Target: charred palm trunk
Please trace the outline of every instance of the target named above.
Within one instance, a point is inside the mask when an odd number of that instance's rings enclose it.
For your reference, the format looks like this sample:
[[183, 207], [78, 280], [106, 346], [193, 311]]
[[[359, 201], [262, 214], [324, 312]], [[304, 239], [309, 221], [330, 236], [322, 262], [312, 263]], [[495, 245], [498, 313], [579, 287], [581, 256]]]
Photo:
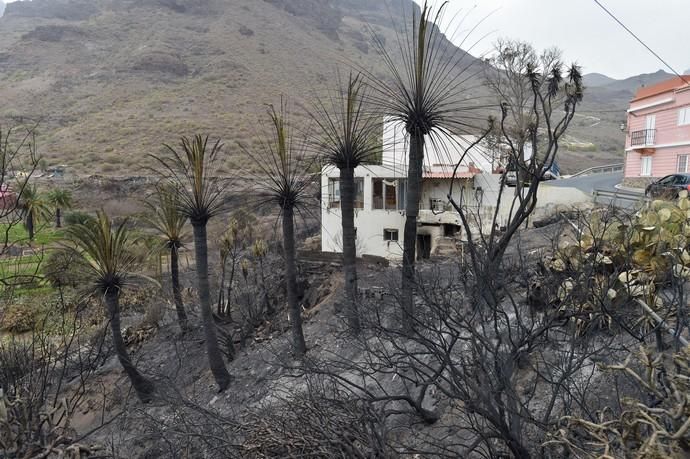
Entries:
[[226, 273], [226, 269], [225, 265], [226, 261], [221, 255], [221, 272], [219, 290], [218, 294], [217, 309], [217, 314], [220, 316], [224, 315], [224, 310], [227, 308], [224, 308], [224, 289]]
[[306, 352], [306, 346], [302, 329], [301, 311], [297, 296], [296, 257], [295, 250], [294, 227], [294, 211], [292, 207], [283, 208], [282, 224], [283, 228], [283, 241], [286, 266], [286, 285], [289, 315], [292, 330], [294, 351], [296, 356], [303, 356]]
[[154, 384], [140, 373], [131, 361], [126, 348], [121, 332], [119, 301], [119, 291], [115, 288], [109, 288], [105, 294], [105, 301], [109, 316], [114, 348], [119, 361], [130, 380], [140, 400], [145, 403], [150, 402], [154, 391]]
[[60, 228], [62, 227], [61, 222], [61, 210], [58, 206], [56, 209], [55, 217], [56, 221], [55, 220], [56, 226], [56, 228]]
[[415, 264], [417, 229], [417, 221], [421, 191], [421, 184], [424, 149], [424, 135], [419, 131], [410, 133], [410, 150], [408, 170], [406, 210], [406, 217], [404, 231], [402, 278], [402, 322], [403, 330], [408, 333], [413, 330], [414, 316], [414, 304]]
[[199, 296], [206, 343], [207, 354], [211, 371], [221, 392], [227, 389], [231, 381], [230, 375], [226, 368], [218, 342], [214, 320], [212, 314], [208, 270], [207, 245], [206, 222], [192, 222], [194, 239], [195, 253], [195, 259], [197, 274]]
[[26, 217], [25, 225], [26, 227], [29, 238], [29, 241], [33, 241], [34, 237], [34, 222], [33, 213], [32, 211], [28, 211]]
[[359, 317], [357, 303], [358, 298], [357, 293], [356, 244], [356, 236], [354, 222], [354, 206], [355, 192], [354, 169], [350, 167], [340, 169], [340, 182], [343, 244], [343, 265], [345, 281], [345, 291], [347, 300], [346, 313], [349, 326], [354, 333], [358, 333], [360, 329]]
[[178, 249], [173, 243], [170, 249], [171, 276], [172, 290], [179, 324], [183, 332], [189, 330], [188, 320], [184, 306], [180, 287], [179, 274]]
[[230, 307], [232, 300], [233, 287], [236, 268], [236, 256], [232, 255], [231, 267], [226, 294], [227, 298], [227, 313], [228, 317], [232, 320], [232, 312], [230, 309]]

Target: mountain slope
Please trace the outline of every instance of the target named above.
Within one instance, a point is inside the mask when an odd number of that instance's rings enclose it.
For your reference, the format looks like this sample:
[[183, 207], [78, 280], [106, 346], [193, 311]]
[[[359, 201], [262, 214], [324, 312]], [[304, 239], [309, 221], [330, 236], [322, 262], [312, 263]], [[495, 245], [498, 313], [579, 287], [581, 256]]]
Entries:
[[589, 74], [584, 77], [587, 84], [584, 99], [580, 109], [568, 133], [586, 143], [579, 145], [572, 145], [572, 149], [581, 149], [581, 155], [574, 155], [567, 153], [561, 155], [566, 169], [576, 170], [599, 164], [622, 162], [624, 158], [623, 152], [625, 140], [625, 132], [620, 129], [621, 124], [625, 124], [627, 120], [626, 111], [632, 98], [639, 87], [656, 83], [674, 77], [670, 74], [660, 70], [653, 73], [638, 75], [620, 80], [612, 80], [606, 84], [606, 77], [600, 78], [595, 74]]
[[584, 82], [587, 88], [604, 86], [615, 82], [616, 80], [605, 75], [598, 73], [590, 73], [583, 76]]
[[[307, 125], [304, 109], [318, 97], [328, 97], [336, 83], [336, 67], [344, 76], [353, 66], [386, 78], [386, 70], [372, 45], [372, 32], [394, 50], [397, 31], [419, 6], [410, 0], [286, 0], [55, 0], [9, 3], [0, 25], [0, 124], [12, 119], [40, 120], [39, 148], [49, 164], [67, 164], [78, 173], [121, 175], [141, 173], [148, 154], [159, 152], [163, 143], [176, 144], [180, 136], [204, 132], [224, 139], [227, 149], [226, 171], [246, 166], [246, 156], [239, 154], [238, 142], [256, 146], [267, 104], [276, 104], [284, 94], [293, 102], [296, 122]], [[650, 83], [666, 76], [661, 72], [618, 81], [597, 74], [588, 74], [585, 99], [564, 143], [560, 160], [563, 171], [570, 172], [592, 165], [621, 161], [624, 137], [619, 128], [632, 95], [639, 83]], [[464, 96], [470, 100], [487, 93], [481, 85], [480, 62], [467, 54], [465, 63], [474, 65]]]
[[651, 85], [667, 79], [673, 78], [675, 76], [662, 70], [658, 70], [657, 72], [637, 75], [621, 80], [616, 80], [609, 84], [605, 85], [606, 88], [615, 91], [625, 91], [630, 92], [631, 98], [639, 87]]
[[[269, 103], [277, 104], [284, 93], [299, 107], [334, 89], [336, 66], [346, 75], [352, 65], [384, 77], [384, 68], [370, 44], [371, 31], [390, 44], [397, 39], [391, 20], [400, 26], [417, 6], [410, 0], [399, 0], [401, 8], [384, 7], [379, 0], [137, 0], [35, 0], [9, 4], [0, 25], [0, 115], [44, 120], [41, 124], [42, 151], [49, 163], [64, 162], [81, 172], [123, 174], [138, 168], [148, 153], [158, 152], [163, 142], [176, 143], [179, 136], [203, 132], [224, 138], [230, 153], [227, 168], [243, 166], [235, 142], [250, 144], [257, 141], [258, 121]], [[467, 54], [468, 63], [475, 60]]]

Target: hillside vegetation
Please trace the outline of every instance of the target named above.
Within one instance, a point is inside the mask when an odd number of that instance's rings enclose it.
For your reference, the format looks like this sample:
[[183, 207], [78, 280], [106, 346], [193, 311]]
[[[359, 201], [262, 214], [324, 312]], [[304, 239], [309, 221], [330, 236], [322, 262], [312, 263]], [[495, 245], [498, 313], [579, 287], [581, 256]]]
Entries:
[[[306, 108], [319, 96], [324, 98], [333, 87], [337, 67], [344, 73], [353, 66], [385, 77], [385, 70], [372, 43], [373, 35], [390, 44], [417, 7], [411, 0], [378, 1], [370, 0], [262, 0], [257, 2], [208, 0], [38, 0], [9, 4], [0, 24], [0, 119], [17, 118], [41, 120], [39, 147], [48, 164], [67, 164], [78, 174], [126, 175], [142, 169], [147, 154], [159, 151], [163, 142], [175, 142], [180, 135], [201, 131], [224, 138], [229, 152], [226, 171], [246, 166], [237, 151], [236, 142], [251, 144], [257, 141], [256, 126], [265, 104], [275, 103], [283, 93]], [[572, 125], [572, 149], [568, 143], [560, 160], [565, 171], [577, 169], [584, 159], [591, 165], [622, 160], [623, 135], [618, 128], [632, 93], [641, 80], [637, 78], [628, 83], [590, 84], [581, 113]], [[479, 65], [467, 76], [467, 99], [485, 94]], [[480, 62], [467, 54], [467, 64]]]
[[[236, 140], [251, 144], [256, 140], [256, 123], [266, 104], [278, 102], [282, 93], [306, 107], [316, 96], [327, 97], [337, 68], [346, 74], [353, 65], [382, 76], [379, 59], [371, 44], [373, 32], [383, 41], [396, 39], [392, 19], [400, 28], [401, 18], [412, 18], [413, 1], [395, 2], [397, 9], [376, 1], [271, 0], [248, 2], [241, 0], [148, 0], [144, 1], [110, 0], [40, 0], [10, 4], [0, 23], [0, 116], [41, 119], [41, 150], [49, 163], [65, 163], [82, 173], [126, 174], [138, 168], [148, 153], [156, 153], [164, 142], [175, 142], [180, 135], [203, 131], [224, 139], [230, 153], [236, 153]], [[227, 169], [243, 166], [239, 154], [232, 154]]]

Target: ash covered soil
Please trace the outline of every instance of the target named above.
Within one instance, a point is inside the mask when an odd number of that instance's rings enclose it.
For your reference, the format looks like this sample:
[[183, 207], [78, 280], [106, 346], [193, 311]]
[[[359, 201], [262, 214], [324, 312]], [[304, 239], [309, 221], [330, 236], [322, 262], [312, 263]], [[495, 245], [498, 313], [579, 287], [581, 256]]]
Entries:
[[[165, 313], [158, 326], [144, 325], [144, 315], [123, 304], [123, 326], [131, 358], [142, 372], [154, 380], [157, 389], [154, 401], [146, 405], [139, 402], [115, 355], [111, 353], [88, 383], [84, 403], [72, 423], [76, 438], [99, 456], [143, 458], [164, 457], [197, 457], [201, 454], [213, 454], [217, 445], [201, 452], [198, 445], [187, 451], [177, 451], [180, 442], [170, 442], [169, 436], [194, 436], [196, 432], [226, 432], [228, 445], [253, 434], [246, 429], [246, 422], [254, 422], [256, 413], [268, 410], [307, 388], [308, 382], [300, 368], [302, 363], [317, 366], [334, 355], [354, 361], [362, 357], [361, 350], [352, 346], [344, 318], [336, 310], [342, 298], [342, 274], [337, 263], [301, 261], [300, 270], [304, 292], [302, 300], [304, 331], [309, 353], [305, 362], [296, 361], [291, 353], [289, 324], [285, 305], [277, 305], [275, 314], [260, 324], [241, 342], [238, 337], [242, 334], [235, 323], [217, 320], [218, 329], [235, 337], [236, 357], [226, 365], [233, 378], [229, 388], [220, 394], [208, 367], [199, 308], [192, 288], [186, 291], [185, 304], [194, 327], [184, 335], [176, 322], [173, 305], [165, 299], [151, 298], [148, 307], [161, 307]], [[395, 288], [400, 278], [400, 267], [362, 264], [358, 266], [359, 288], [369, 295], [368, 301], [391, 302], [390, 315], [395, 315]], [[546, 227], [522, 230], [511, 247], [511, 253], [541, 253], [553, 243], [554, 234], [563, 231], [563, 223], [557, 223]], [[419, 262], [420, 276], [432, 283], [441, 278], [459, 275], [459, 257], [445, 257]], [[422, 424], [413, 415], [402, 415], [395, 421], [400, 426], [414, 426], [417, 431], [445, 428], [443, 419], [433, 427]], [[427, 398], [430, 409], [438, 409], [452, 417], [452, 410], [440, 397], [430, 392]], [[193, 271], [184, 272], [184, 285], [194, 285]], [[251, 451], [229, 448], [241, 456], [252, 456]], [[386, 383], [395, 386], [394, 376]], [[219, 457], [232, 454], [225, 450]]]

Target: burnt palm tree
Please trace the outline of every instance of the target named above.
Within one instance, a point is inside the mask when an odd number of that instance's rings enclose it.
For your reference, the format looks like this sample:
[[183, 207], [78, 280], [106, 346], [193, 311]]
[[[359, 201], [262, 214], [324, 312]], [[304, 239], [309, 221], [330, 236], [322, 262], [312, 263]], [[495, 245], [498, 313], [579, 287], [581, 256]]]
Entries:
[[285, 279], [288, 303], [288, 310], [292, 333], [293, 349], [296, 356], [303, 356], [306, 352], [306, 346], [302, 328], [301, 309], [298, 299], [295, 236], [295, 213], [307, 211], [304, 205], [308, 195], [307, 189], [312, 179], [308, 172], [314, 160], [307, 157], [303, 148], [296, 144], [288, 123], [286, 103], [282, 101], [280, 111], [271, 105], [268, 111], [271, 123], [268, 128], [272, 132], [260, 142], [260, 150], [253, 152], [246, 147], [240, 146], [258, 167], [260, 173], [254, 177], [263, 199], [262, 204], [273, 204], [279, 208], [282, 225], [284, 254], [286, 268]]
[[127, 219], [114, 228], [106, 213], [100, 211], [95, 219], [90, 217], [86, 222], [70, 226], [66, 231], [67, 238], [74, 244], [72, 249], [77, 255], [79, 266], [90, 282], [89, 290], [97, 292], [103, 296], [110, 323], [114, 346], [118, 359], [130, 380], [139, 398], [145, 403], [151, 400], [155, 385], [140, 373], [130, 359], [121, 331], [119, 298], [121, 293], [136, 277], [133, 273], [137, 258], [134, 248], [137, 241], [132, 239], [127, 227]]
[[408, 25], [398, 36], [397, 49], [401, 55], [395, 57], [389, 53], [382, 41], [374, 34], [375, 45], [387, 69], [393, 75], [390, 80], [377, 78], [368, 72], [372, 93], [370, 99], [374, 106], [402, 124], [409, 137], [409, 150], [407, 170], [406, 218], [404, 232], [401, 300], [403, 327], [407, 332], [411, 331], [414, 318], [413, 309], [413, 296], [415, 280], [415, 263], [418, 213], [421, 195], [425, 142], [443, 144], [439, 141], [452, 133], [461, 132], [474, 127], [484, 118], [475, 111], [480, 107], [473, 98], [464, 93], [470, 80], [482, 71], [479, 66], [474, 67], [461, 47], [476, 28], [472, 28], [458, 46], [451, 44], [436, 25], [443, 22], [445, 2], [436, 11], [425, 4], [419, 16], [413, 12], [411, 30]]
[[[218, 155], [222, 147], [219, 140], [209, 147], [208, 136], [197, 135], [193, 138], [181, 137], [179, 151], [168, 145], [164, 145], [167, 155], [154, 157], [161, 167], [165, 181], [178, 190], [180, 212], [190, 220], [193, 230], [198, 288], [209, 365], [220, 391], [227, 389], [231, 381], [230, 375], [225, 365], [219, 345], [212, 311], [208, 269], [207, 222], [222, 211], [225, 191], [218, 178], [211, 175]], [[228, 340], [231, 346], [232, 341]]]
[[152, 227], [156, 229], [163, 240], [164, 248], [170, 252], [170, 264], [172, 293], [178, 318], [178, 322], [183, 332], [188, 330], [189, 326], [187, 317], [182, 298], [179, 275], [179, 249], [184, 245], [183, 240], [186, 236], [184, 228], [188, 218], [180, 210], [180, 202], [178, 190], [169, 187], [159, 186], [152, 200], [146, 202], [149, 211], [146, 216], [146, 220]]
[[24, 217], [24, 224], [28, 234], [30, 241], [33, 241], [35, 234], [35, 225], [39, 223], [42, 220], [48, 217], [49, 213], [49, 207], [44, 196], [39, 193], [35, 185], [27, 185], [22, 191], [19, 205]]
[[371, 114], [367, 114], [363, 103], [366, 97], [361, 75], [350, 74], [346, 85], [341, 84], [336, 98], [331, 101], [330, 106], [320, 103], [316, 112], [312, 117], [320, 129], [320, 137], [316, 146], [325, 164], [339, 168], [340, 203], [343, 246], [343, 266], [347, 304], [346, 312], [350, 328], [355, 332], [359, 332], [360, 326], [357, 303], [356, 234], [354, 222], [354, 209], [356, 193], [355, 168], [373, 161], [382, 148], [376, 141], [379, 125]]
[[54, 189], [48, 193], [48, 201], [53, 208], [55, 212], [55, 228], [61, 228], [61, 216], [62, 210], [66, 209], [70, 209], [72, 206], [72, 195], [69, 190], [61, 189]]

